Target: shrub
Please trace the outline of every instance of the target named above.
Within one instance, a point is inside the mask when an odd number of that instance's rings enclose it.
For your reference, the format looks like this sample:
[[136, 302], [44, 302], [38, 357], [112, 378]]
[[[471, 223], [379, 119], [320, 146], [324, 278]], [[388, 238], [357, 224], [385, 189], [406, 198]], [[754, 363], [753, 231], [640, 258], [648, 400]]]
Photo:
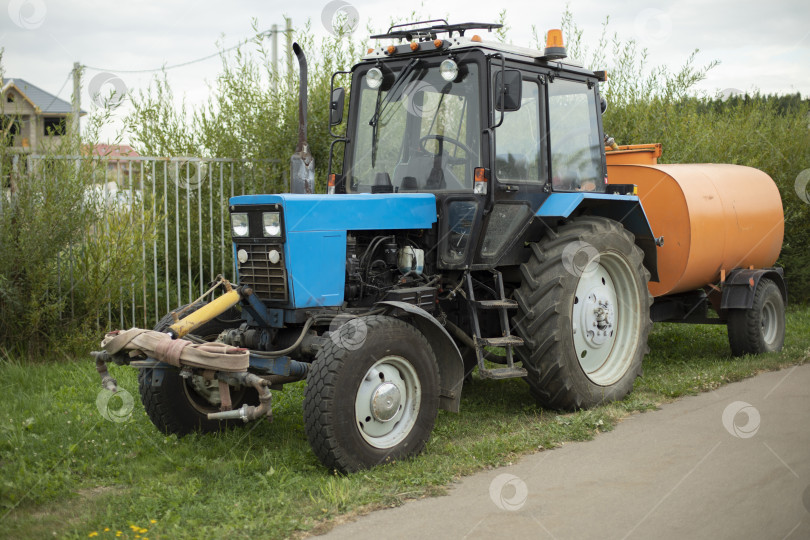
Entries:
[[142, 209], [149, 201], [133, 201], [128, 205], [110, 208], [102, 190], [97, 189], [94, 182], [98, 161], [79, 152], [79, 148], [92, 143], [105, 119], [103, 111], [90, 120], [84, 143], [67, 134], [43, 154], [33, 155], [19, 152], [4, 138], [0, 143], [0, 177], [2, 184], [0, 195], [0, 321], [0, 344], [35, 355], [69, 337], [74, 337], [85, 330], [98, 327], [101, 307], [119, 301], [122, 291], [117, 285], [134, 281], [141, 273], [142, 262], [139, 256], [144, 242], [149, 240], [154, 223]]

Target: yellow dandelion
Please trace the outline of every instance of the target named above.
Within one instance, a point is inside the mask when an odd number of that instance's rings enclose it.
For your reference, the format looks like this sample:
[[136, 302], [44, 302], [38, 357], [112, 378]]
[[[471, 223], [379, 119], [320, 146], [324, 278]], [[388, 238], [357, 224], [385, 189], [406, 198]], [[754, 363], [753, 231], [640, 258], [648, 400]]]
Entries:
[[152, 520], [151, 518], [150, 523], [153, 524], [157, 523], [157, 520], [153, 519]]
[[88, 534], [88, 537], [93, 537], [98, 536], [98, 532], [94, 531], [93, 531]]
[[144, 528], [140, 528], [138, 532], [141, 534], [148, 532], [148, 529]]
[[104, 530], [104, 532], [109, 532], [110, 530], [110, 528], [109, 527], [105, 527]]
[[117, 532], [116, 530], [116, 537], [118, 537], [122, 536], [122, 531], [118, 530]]

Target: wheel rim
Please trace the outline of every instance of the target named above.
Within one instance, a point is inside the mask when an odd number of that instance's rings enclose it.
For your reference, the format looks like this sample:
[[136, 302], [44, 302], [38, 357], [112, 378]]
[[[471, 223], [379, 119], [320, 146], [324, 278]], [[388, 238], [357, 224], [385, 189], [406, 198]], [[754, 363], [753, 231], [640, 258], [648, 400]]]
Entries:
[[[212, 412], [216, 412], [220, 411], [221, 399], [217, 381], [208, 381], [199, 375], [192, 375], [183, 381], [183, 388], [187, 399], [194, 409], [201, 413], [206, 415]], [[244, 397], [245, 387], [236, 388], [230, 387], [230, 393], [232, 404], [240, 403]]]
[[400, 443], [412, 430], [419, 413], [421, 398], [421, 384], [414, 368], [405, 358], [398, 356], [386, 356], [374, 364], [366, 373], [360, 383], [355, 400], [355, 417], [360, 434], [369, 444], [377, 448], [391, 448]]
[[773, 302], [768, 301], [764, 303], [761, 313], [761, 321], [760, 321], [762, 336], [765, 343], [769, 346], [773, 344], [776, 339], [778, 332], [778, 316], [777, 309]]
[[612, 252], [600, 253], [598, 261], [594, 260], [586, 267], [578, 282], [572, 306], [572, 325], [574, 349], [582, 369], [588, 378], [596, 384], [606, 386], [616, 383], [632, 365], [640, 335], [642, 313], [640, 296], [633, 269], [622, 255]]
[[[217, 380], [207, 380], [200, 375], [192, 375], [183, 379], [183, 387], [186, 397], [193, 408], [202, 414], [206, 415], [212, 412], [216, 412], [220, 411], [221, 399]], [[241, 387], [237, 389], [231, 387], [230, 392], [232, 403], [236, 404], [242, 400], [245, 389]], [[207, 342], [214, 342], [220, 334], [210, 334], [207, 335], [197, 336]]]

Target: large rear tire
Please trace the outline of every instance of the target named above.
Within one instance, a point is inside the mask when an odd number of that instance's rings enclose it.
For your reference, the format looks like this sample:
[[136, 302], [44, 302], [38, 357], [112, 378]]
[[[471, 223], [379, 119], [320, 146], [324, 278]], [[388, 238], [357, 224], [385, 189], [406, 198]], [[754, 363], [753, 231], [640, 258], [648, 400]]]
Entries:
[[[207, 413], [218, 412], [219, 391], [217, 381], [206, 381], [201, 375], [193, 375], [185, 380], [176, 368], [151, 368], [138, 370], [139, 391], [143, 405], [152, 423], [163, 433], [182, 436], [192, 432], [207, 433], [238, 425], [244, 425], [244, 422], [232, 420], [226, 421], [207, 420]], [[221, 332], [237, 324], [238, 315], [234, 310], [229, 311], [197, 328], [194, 335], [207, 341], [214, 341]], [[252, 388], [231, 388], [231, 397], [234, 409], [245, 403], [255, 405], [259, 403], [256, 391]], [[174, 321], [170, 312], [154, 326], [154, 330], [165, 332]], [[202, 307], [206, 302], [199, 302], [185, 313], [188, 314]]]
[[369, 316], [353, 319], [331, 334], [332, 338], [319, 352], [309, 372], [303, 406], [306, 433], [314, 453], [326, 467], [347, 473], [412, 456], [421, 452], [430, 436], [437, 415], [439, 391], [438, 366], [432, 349], [424, 336], [412, 325], [389, 316]]
[[643, 357], [648, 351], [647, 340], [652, 324], [649, 313], [652, 299], [646, 286], [650, 275], [643, 265], [643, 252], [635, 245], [633, 236], [615, 221], [597, 217], [579, 217], [560, 227], [556, 235], [533, 245], [530, 260], [521, 265], [523, 282], [515, 294], [520, 310], [513, 320], [516, 333], [524, 339], [524, 345], [515, 349], [528, 374], [526, 379], [534, 396], [542, 407], [565, 410], [576, 410], [624, 398], [632, 389], [635, 378], [641, 374]]
[[753, 306], [749, 309], [729, 310], [727, 323], [729, 343], [734, 356], [741, 356], [747, 354], [757, 354], [780, 351], [784, 343], [785, 335], [785, 304], [781, 293], [775, 282], [767, 278], [761, 278], [754, 294]]

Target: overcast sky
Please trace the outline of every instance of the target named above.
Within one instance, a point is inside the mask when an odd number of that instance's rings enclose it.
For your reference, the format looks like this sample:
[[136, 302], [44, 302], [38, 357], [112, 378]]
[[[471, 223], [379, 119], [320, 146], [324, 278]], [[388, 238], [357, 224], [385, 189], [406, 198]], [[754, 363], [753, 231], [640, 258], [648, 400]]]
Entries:
[[[275, 0], [171, 1], [0, 0], [0, 45], [4, 50], [2, 61], [6, 77], [20, 77], [68, 101], [73, 90], [68, 79], [74, 61], [111, 71], [129, 91], [148, 86], [151, 74], [129, 74], [122, 71], [157, 68], [193, 60], [217, 52], [217, 42], [228, 48], [251, 35], [251, 19], [256, 17], [262, 30], [277, 24], [283, 27], [284, 15], [291, 17], [295, 27], [311, 18], [313, 31], [325, 35], [324, 15], [340, 5], [349, 13], [356, 12], [361, 22], [354, 36], [364, 31], [367, 20], [379, 31], [386, 30], [391, 17], [407, 17], [415, 3], [357, 0], [280, 2]], [[711, 92], [752, 91], [810, 94], [810, 4], [807, 0], [763, 1], [716, 1], [681, 0], [676, 2], [570, 0], [570, 8], [586, 42], [596, 42], [606, 16], [610, 16], [609, 29], [648, 48], [650, 62], [677, 69], [695, 47], [701, 50], [696, 60], [699, 65], [718, 59], [721, 63], [699, 87]], [[517, 45], [530, 46], [532, 24], [541, 32], [559, 26], [565, 3], [522, 0], [500, 3], [477, 0], [443, 0], [440, 9], [420, 8], [434, 16], [447, 16], [451, 22], [496, 22], [500, 8], [506, 7], [510, 41]], [[216, 58], [169, 71], [174, 91], [192, 105], [204, 101], [221, 62]], [[83, 82], [82, 108], [90, 111], [93, 106], [86, 89], [100, 72], [87, 69]], [[128, 110], [125, 102], [116, 112], [120, 115]]]

